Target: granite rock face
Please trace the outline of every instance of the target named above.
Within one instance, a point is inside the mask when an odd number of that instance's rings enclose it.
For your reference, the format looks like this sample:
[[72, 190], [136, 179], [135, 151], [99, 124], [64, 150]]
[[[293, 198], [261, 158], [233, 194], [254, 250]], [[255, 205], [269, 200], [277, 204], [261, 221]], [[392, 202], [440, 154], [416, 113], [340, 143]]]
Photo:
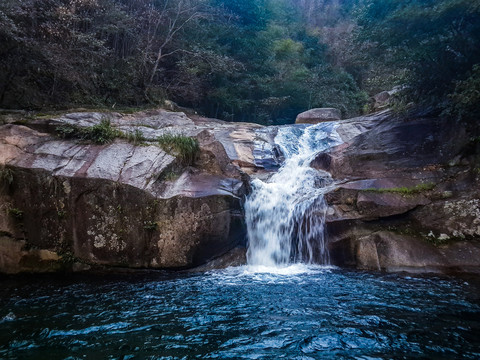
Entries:
[[475, 170], [478, 166], [478, 157], [465, 152], [465, 139], [470, 139], [460, 125], [443, 119], [431, 113], [413, 113], [408, 116], [398, 116], [387, 110], [373, 115], [340, 122], [336, 130], [345, 142], [324, 154], [319, 154], [311, 166], [329, 171], [338, 183], [337, 188], [326, 195], [329, 208], [327, 219], [327, 229], [333, 263], [343, 266], [353, 266], [363, 269], [394, 271], [480, 271], [480, 174]]
[[[242, 200], [249, 185], [247, 173], [264, 172], [262, 163], [275, 156], [272, 152], [257, 149], [273, 148], [268, 139], [257, 138], [255, 132], [262, 127], [251, 124], [234, 124], [203, 118], [189, 118], [183, 113], [156, 110], [129, 115], [85, 112], [67, 114], [56, 118], [30, 120], [26, 124], [10, 123], [0, 127], [0, 272], [12, 273], [69, 270], [85, 270], [94, 267], [165, 268], [191, 268], [220, 256], [239, 245], [245, 244], [245, 231], [242, 212]], [[142, 144], [132, 144], [121, 138], [104, 145], [60, 138], [54, 129], [67, 124], [83, 127], [94, 126], [107, 118], [111, 125], [125, 134], [141, 131], [144, 139]], [[184, 135], [197, 138], [200, 149], [192, 166], [186, 166], [173, 154], [166, 153], [155, 140], [164, 133]]]

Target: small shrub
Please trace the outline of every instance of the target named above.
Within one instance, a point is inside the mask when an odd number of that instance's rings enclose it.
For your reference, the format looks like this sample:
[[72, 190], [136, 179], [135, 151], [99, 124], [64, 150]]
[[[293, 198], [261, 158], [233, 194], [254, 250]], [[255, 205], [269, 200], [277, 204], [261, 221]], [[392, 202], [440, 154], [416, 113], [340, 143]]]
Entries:
[[10, 187], [13, 183], [14, 179], [13, 172], [12, 170], [4, 166], [0, 168], [0, 185], [7, 186], [5, 187]]
[[81, 128], [78, 127], [73, 125], [68, 124], [64, 124], [56, 127], [55, 130], [59, 136], [65, 139], [78, 138], [82, 137], [81, 136]]
[[157, 229], [157, 223], [153, 221], [144, 221], [144, 229], [147, 230], [152, 231]]
[[478, 145], [480, 145], [480, 136], [476, 136], [478, 137], [472, 137], [469, 139], [469, 143], [470, 143], [475, 146]]
[[71, 265], [79, 260], [72, 252], [68, 251], [65, 252], [60, 254], [62, 263], [66, 265]]
[[109, 143], [117, 137], [122, 136], [121, 132], [113, 127], [108, 119], [102, 119], [100, 123], [93, 126], [89, 128], [84, 128], [83, 140], [89, 140], [95, 143], [100, 144], [104, 144]]
[[174, 155], [179, 158], [184, 165], [192, 165], [199, 150], [198, 140], [194, 138], [182, 135], [164, 134], [158, 138], [158, 142], [162, 149], [168, 153]]
[[21, 210], [17, 208], [11, 208], [9, 209], [8, 210], [8, 214], [17, 220], [22, 220], [24, 215], [24, 212]]
[[409, 103], [403, 98], [394, 96], [390, 103], [391, 108], [394, 113], [398, 115], [403, 115], [403, 116], [407, 115], [409, 107]]
[[468, 78], [462, 81], [457, 82], [453, 93], [449, 95], [450, 102], [445, 111], [445, 115], [455, 116], [464, 120], [476, 122], [477, 120], [477, 115], [480, 110], [480, 63], [473, 66]]

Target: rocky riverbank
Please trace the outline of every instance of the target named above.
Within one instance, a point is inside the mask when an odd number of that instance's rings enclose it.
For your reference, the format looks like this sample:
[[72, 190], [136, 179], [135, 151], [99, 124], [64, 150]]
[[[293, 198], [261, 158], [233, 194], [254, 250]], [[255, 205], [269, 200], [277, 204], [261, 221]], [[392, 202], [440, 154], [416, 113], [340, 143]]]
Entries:
[[[161, 109], [132, 114], [79, 112], [59, 116], [25, 119], [21, 115], [5, 116], [0, 129], [0, 271], [8, 273], [98, 269], [115, 267], [169, 269], [191, 268], [211, 261], [220, 266], [242, 262], [243, 252], [237, 248], [245, 246], [246, 234], [241, 204], [253, 177], [266, 177], [282, 163], [282, 155], [273, 142], [277, 128], [244, 123], [230, 123]], [[417, 113], [402, 117], [384, 110], [371, 116], [339, 121], [337, 131], [343, 143], [316, 157], [311, 166], [331, 173], [338, 186], [326, 196], [329, 207], [326, 221], [332, 264], [365, 269], [396, 271], [480, 271], [480, 174], [478, 141], [463, 141], [470, 137], [460, 125], [443, 120], [433, 113]], [[186, 162], [177, 151], [160, 146], [158, 138], [177, 135], [195, 139], [198, 146], [194, 161]], [[73, 136], [72, 132], [95, 128], [108, 122], [115, 136], [104, 144]]]

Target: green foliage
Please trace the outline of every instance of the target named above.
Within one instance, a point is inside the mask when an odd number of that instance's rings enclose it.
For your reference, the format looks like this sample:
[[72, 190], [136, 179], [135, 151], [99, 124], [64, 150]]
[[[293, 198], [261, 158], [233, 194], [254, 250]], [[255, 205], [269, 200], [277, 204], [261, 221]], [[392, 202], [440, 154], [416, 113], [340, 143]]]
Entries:
[[[341, 109], [345, 117], [361, 113], [368, 94], [406, 83], [411, 99], [438, 104], [450, 100], [449, 114], [473, 121], [472, 114], [478, 112], [478, 92], [480, 53], [480, 8], [478, 0], [388, 0], [301, 1], [283, 0], [172, 0], [145, 1], [127, 0], [68, 1], [4, 0], [0, 5], [0, 107], [40, 108], [65, 107], [76, 104], [113, 108], [159, 104], [166, 98], [174, 100], [183, 106], [193, 107], [208, 116], [237, 121], [251, 121], [280, 124], [293, 122], [296, 114], [311, 107], [332, 106]], [[77, 129], [65, 128], [58, 131], [65, 136], [76, 136]], [[97, 133], [91, 141], [108, 142], [108, 136]]]
[[61, 219], [65, 219], [67, 215], [66, 211], [64, 210], [58, 210], [57, 213], [58, 218]]
[[464, 80], [474, 64], [478, 63], [480, 58], [480, 7], [478, 1], [462, 0], [417, 0], [409, 1], [393, 0], [389, 1], [377, 0], [365, 0], [364, 5], [359, 11], [359, 30], [357, 40], [362, 43], [370, 43], [368, 57], [373, 65], [381, 64], [394, 73], [404, 73], [404, 77], [398, 80], [408, 85], [407, 95], [413, 100], [437, 105], [446, 100], [448, 94], [453, 92], [456, 82]]
[[226, 11], [240, 27], [244, 27], [250, 29], [257, 29], [265, 26], [267, 15], [266, 0], [214, 0], [213, 3], [218, 6], [226, 10]]
[[24, 213], [23, 211], [17, 208], [9, 208], [7, 211], [9, 215], [19, 221], [20, 221], [23, 219]]
[[173, 181], [179, 178], [179, 174], [177, 171], [169, 170], [171, 171], [166, 171], [160, 174], [159, 178], [158, 178], [159, 180], [168, 181]]
[[429, 243], [437, 247], [443, 246], [447, 244], [455, 241], [464, 240], [464, 238], [457, 238], [446, 236], [438, 236], [440, 237], [435, 236], [431, 231], [428, 235], [423, 234], [423, 238]]
[[83, 135], [82, 139], [87, 141], [91, 141], [98, 144], [104, 144], [109, 143], [117, 137], [123, 136], [121, 132], [113, 127], [108, 119], [102, 119], [100, 123], [88, 128], [83, 128]]
[[160, 146], [164, 150], [168, 153], [172, 154], [179, 158], [183, 165], [193, 165], [196, 156], [199, 151], [199, 147], [198, 140], [194, 138], [182, 135], [164, 134], [158, 138], [158, 142]]
[[80, 260], [70, 251], [66, 251], [60, 254], [62, 263], [65, 265], [71, 265]]
[[112, 142], [115, 138], [120, 137], [124, 137], [123, 133], [113, 127], [108, 119], [102, 119], [100, 123], [90, 127], [80, 127], [73, 125], [69, 124], [61, 125], [56, 128], [56, 132], [63, 138], [72, 139], [70, 138], [79, 139], [83, 141], [92, 142], [98, 144], [106, 144]]
[[363, 190], [368, 192], [383, 193], [394, 193], [404, 195], [412, 195], [432, 190], [435, 186], [435, 184], [433, 183], [423, 183], [417, 185], [413, 187], [407, 187], [385, 188], [370, 188]]
[[80, 138], [82, 133], [82, 128], [72, 125], [68, 124], [64, 124], [56, 127], [55, 130], [60, 137], [67, 139], [76, 138]]
[[157, 229], [158, 225], [156, 222], [152, 221], [144, 221], [144, 229], [149, 231], [153, 231]]
[[409, 104], [408, 104], [406, 99], [399, 96], [398, 97], [394, 97], [390, 102], [390, 106], [393, 112], [399, 115], [406, 115], [408, 112]]
[[228, 22], [216, 24], [215, 33], [211, 33], [209, 38], [218, 39], [216, 45], [223, 44], [219, 50], [226, 53], [237, 65], [233, 73], [230, 68], [222, 66], [221, 72], [213, 69], [214, 76], [210, 77], [205, 99], [196, 105], [208, 116], [237, 121], [250, 121], [268, 124], [279, 124], [292, 123], [298, 113], [313, 107], [331, 106], [340, 108], [345, 116], [360, 114], [367, 97], [359, 88], [352, 76], [343, 69], [333, 64], [327, 53], [327, 47], [319, 31], [312, 29], [301, 13], [308, 10], [294, 1], [265, 1], [266, 20], [262, 27], [243, 26], [237, 29]]
[[9, 168], [5, 166], [1, 166], [0, 169], [0, 183], [5, 187], [9, 187], [13, 184], [14, 180], [14, 178], [13, 171]]
[[[360, 114], [364, 97], [352, 76], [329, 55], [325, 40], [315, 26], [319, 22], [334, 24], [335, 20], [346, 17], [356, 0], [349, 0], [341, 5], [324, 1], [316, 2], [320, 14], [312, 14], [311, 6], [286, 0], [175, 0], [167, 1], [105, 0], [76, 2], [61, 0], [40, 1], [28, 0], [20, 2], [8, 0], [0, 3], [0, 107], [42, 108], [65, 107], [76, 104], [114, 108], [161, 104], [163, 99], [171, 99], [184, 106], [192, 107], [206, 115], [236, 121], [250, 121], [268, 123], [292, 123], [298, 112], [324, 104], [340, 107], [346, 115]], [[71, 137], [78, 131], [65, 128], [58, 132]], [[323, 17], [326, 13], [329, 18], [328, 23]]]
[[475, 64], [467, 79], [462, 81], [457, 81], [454, 92], [450, 95], [451, 103], [449, 107], [446, 111], [448, 114], [456, 116], [461, 119], [477, 121], [478, 115], [480, 112], [480, 64]]
[[[407, 85], [405, 104], [413, 100], [444, 106], [450, 102], [446, 113], [474, 122], [474, 114], [478, 113], [480, 72], [480, 8], [478, 0], [354, 0], [334, 1], [326, 0], [304, 1], [282, 0], [170, 0], [146, 1], [124, 0], [67, 1], [5, 0], [0, 5], [0, 107], [38, 108], [67, 107], [76, 104], [114, 108], [160, 105], [167, 98], [197, 110], [207, 116], [234, 121], [250, 121], [272, 124], [292, 123], [298, 113], [312, 107], [338, 107], [346, 117], [360, 114], [369, 96], [398, 84]], [[93, 135], [78, 134], [78, 129], [64, 127], [58, 133], [100, 143], [111, 141], [103, 128]], [[134, 134], [126, 137], [136, 142]]]

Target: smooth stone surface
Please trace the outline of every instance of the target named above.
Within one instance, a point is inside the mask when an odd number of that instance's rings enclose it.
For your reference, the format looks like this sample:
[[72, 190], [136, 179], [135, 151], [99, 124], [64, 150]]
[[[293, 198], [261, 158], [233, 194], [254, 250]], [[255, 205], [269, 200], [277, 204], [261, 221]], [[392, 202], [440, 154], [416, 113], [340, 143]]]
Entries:
[[339, 109], [333, 108], [314, 108], [301, 113], [297, 115], [295, 123], [298, 124], [315, 124], [321, 122], [332, 121], [336, 121], [341, 119], [341, 113]]

